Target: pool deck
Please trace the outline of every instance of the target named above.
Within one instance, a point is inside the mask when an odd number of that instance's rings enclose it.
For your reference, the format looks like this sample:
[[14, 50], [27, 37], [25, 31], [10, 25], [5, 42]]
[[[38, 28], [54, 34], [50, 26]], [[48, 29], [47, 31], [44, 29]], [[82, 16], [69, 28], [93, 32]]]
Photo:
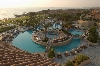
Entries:
[[[65, 57], [64, 52], [61, 53], [63, 58], [55, 58], [55, 60], [54, 61], [63, 65], [69, 60], [71, 60], [77, 55], [80, 54], [84, 54], [90, 57], [91, 61], [92, 59], [91, 63], [90, 63], [84, 66], [100, 66], [100, 43], [99, 45], [94, 47], [88, 46], [89, 47], [85, 49], [79, 53], [76, 54], [76, 55], [72, 55], [67, 57]], [[12, 44], [7, 44], [6, 47], [12, 48], [14, 50], [19, 50], [17, 48], [12, 47]], [[0, 44], [3, 48], [3, 45], [5, 47], [3, 43], [1, 41]], [[43, 55], [41, 56], [43, 56], [44, 52], [39, 54]], [[35, 36], [32, 36], [32, 41], [34, 37]], [[70, 39], [71, 41], [72, 36]], [[22, 51], [23, 50], [19, 49], [20, 50]], [[67, 40], [66, 39], [66, 41], [67, 41]], [[40, 43], [41, 43], [41, 42], [40, 41]], [[6, 44], [6, 43], [5, 42], [5, 44]], [[57, 44], [58, 44], [58, 43], [57, 42]], [[63, 43], [62, 42], [62, 44], [63, 44]], [[45, 45], [46, 45], [46, 44], [45, 43]]]
[[84, 66], [100, 66], [100, 43], [99, 45], [94, 47], [90, 46], [89, 46], [85, 49], [84, 49], [79, 53], [78, 53], [75, 55], [71, 55], [67, 57], [64, 55], [64, 52], [61, 53], [62, 57], [63, 58], [55, 58], [54, 62], [55, 62], [59, 63], [63, 65], [68, 61], [74, 59], [75, 56], [79, 54], [84, 54], [88, 56], [89, 58], [90, 56], [91, 62], [88, 64]]
[[[94, 47], [90, 46], [89, 46], [85, 49], [84, 49], [79, 53], [78, 53], [75, 55], [71, 55], [67, 57], [64, 55], [64, 52], [61, 53], [62, 57], [63, 58], [58, 58], [56, 57], [54, 61], [55, 62], [56, 62], [63, 65], [69, 60], [72, 60], [76, 55], [80, 54], [84, 54], [90, 57], [91, 61], [89, 64], [85, 65], [86, 66], [100, 66], [100, 43], [99, 45]], [[7, 47], [12, 48], [14, 50], [19, 50], [17, 49], [12, 47], [12, 44], [7, 44]], [[5, 45], [1, 42], [0, 41], [1, 44], [0, 45], [4, 46]], [[43, 55], [41, 56], [44, 56], [44, 52], [39, 54]], [[21, 49], [21, 51], [22, 51], [22, 50]]]

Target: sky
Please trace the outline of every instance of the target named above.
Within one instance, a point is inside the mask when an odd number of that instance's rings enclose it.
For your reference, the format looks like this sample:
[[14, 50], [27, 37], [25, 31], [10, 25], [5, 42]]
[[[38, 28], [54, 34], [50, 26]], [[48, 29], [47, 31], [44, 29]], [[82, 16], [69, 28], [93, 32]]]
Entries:
[[8, 8], [21, 7], [74, 7], [76, 8], [79, 7], [77, 8], [82, 7], [100, 7], [100, 0], [0, 0], [0, 8]]

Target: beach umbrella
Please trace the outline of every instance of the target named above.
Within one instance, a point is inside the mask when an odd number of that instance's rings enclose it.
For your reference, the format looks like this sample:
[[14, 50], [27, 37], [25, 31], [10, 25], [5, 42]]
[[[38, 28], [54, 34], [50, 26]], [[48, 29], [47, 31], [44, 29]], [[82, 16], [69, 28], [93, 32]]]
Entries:
[[77, 53], [77, 51], [74, 52]]
[[68, 53], [68, 51], [65, 52]]
[[72, 51], [76, 50], [74, 49], [73, 47]]
[[60, 52], [57, 53], [60, 54]]

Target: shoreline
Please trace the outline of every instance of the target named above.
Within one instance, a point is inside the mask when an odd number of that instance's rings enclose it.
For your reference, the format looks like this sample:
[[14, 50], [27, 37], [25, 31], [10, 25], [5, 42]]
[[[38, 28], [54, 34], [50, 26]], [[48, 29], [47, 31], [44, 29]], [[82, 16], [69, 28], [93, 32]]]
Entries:
[[[79, 10], [90, 9], [99, 9], [99, 7], [89, 7], [83, 8], [85, 7], [81, 8], [69, 7], [18, 7], [14, 8], [0, 8], [1, 12], [0, 17], [1, 15], [0, 20], [3, 20], [7, 18], [8, 19], [13, 18], [17, 18], [13, 15], [22, 15], [26, 13], [33, 12], [39, 12], [43, 10], [49, 10], [47, 9], [52, 10], [70, 10], [71, 9], [76, 10], [81, 9]], [[17, 8], [18, 11], [16, 11]], [[10, 12], [7, 12], [8, 11]], [[2, 12], [3, 12], [3, 13], [2, 14]], [[10, 15], [10, 16], [9, 17], [9, 15]]]

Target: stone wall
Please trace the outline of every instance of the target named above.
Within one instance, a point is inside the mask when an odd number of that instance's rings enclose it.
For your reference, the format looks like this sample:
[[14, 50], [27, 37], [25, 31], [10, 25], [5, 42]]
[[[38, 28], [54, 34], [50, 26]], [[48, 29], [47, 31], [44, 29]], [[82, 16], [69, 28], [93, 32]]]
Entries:
[[87, 39], [88, 45], [95, 46], [99, 45], [97, 44], [99, 43], [95, 43], [89, 42]]
[[69, 39], [62, 42], [55, 43], [51, 43], [51, 46], [60, 46], [68, 44], [72, 39], [72, 37], [69, 38]]
[[78, 65], [80, 66], [84, 66], [92, 61], [90, 60], [92, 59], [89, 59], [85, 61]]

